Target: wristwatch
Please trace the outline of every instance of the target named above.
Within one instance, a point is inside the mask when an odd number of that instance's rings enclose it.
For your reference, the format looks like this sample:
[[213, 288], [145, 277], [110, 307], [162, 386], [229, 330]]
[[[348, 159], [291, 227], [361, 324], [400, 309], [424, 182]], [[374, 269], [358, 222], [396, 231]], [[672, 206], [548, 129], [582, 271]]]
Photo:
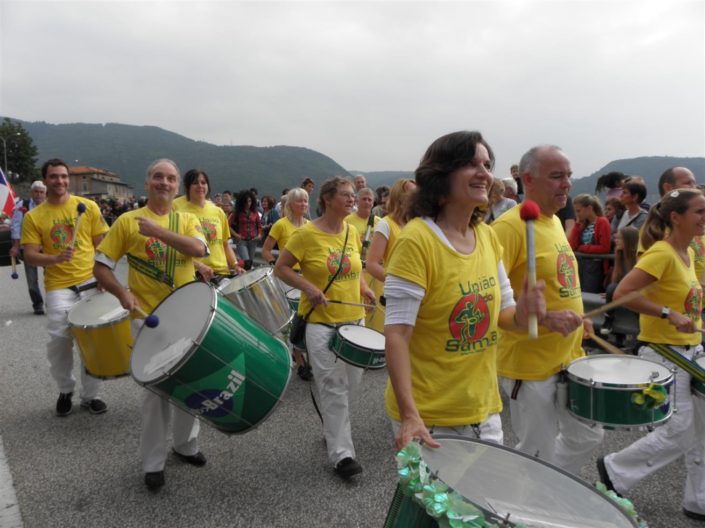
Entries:
[[670, 316], [671, 312], [671, 310], [668, 306], [664, 306], [663, 308], [662, 306], [660, 317], [662, 319], [666, 319]]

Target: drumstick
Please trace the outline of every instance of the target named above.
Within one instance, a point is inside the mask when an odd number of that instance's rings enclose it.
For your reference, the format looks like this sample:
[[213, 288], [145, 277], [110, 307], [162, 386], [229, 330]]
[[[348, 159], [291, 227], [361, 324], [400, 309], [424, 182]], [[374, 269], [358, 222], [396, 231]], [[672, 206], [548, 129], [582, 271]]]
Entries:
[[153, 314], [148, 314], [139, 307], [136, 307], [132, 310], [135, 311], [141, 315], [145, 318], [145, 326], [151, 328], [156, 328], [159, 324], [159, 317]]
[[[527, 255], [527, 267], [528, 285], [529, 289], [533, 289], [536, 285], [536, 255], [534, 231], [534, 221], [538, 219], [540, 215], [540, 208], [536, 202], [527, 199], [521, 204], [520, 215], [521, 219], [525, 221], [526, 225]], [[529, 336], [532, 338], [538, 338], [538, 321], [536, 313], [530, 312], [528, 316], [528, 324]]]
[[639, 297], [650, 286], [647, 286], [641, 289], [631, 292], [623, 296], [616, 300], [588, 312], [583, 315], [583, 319], [592, 318], [603, 313], [620, 306], [633, 300]]
[[356, 303], [343, 301], [335, 300], [327, 300], [328, 303], [332, 303], [346, 305], [362, 307], [367, 308], [376, 308], [376, 305], [360, 303]]
[[78, 216], [73, 230], [73, 237], [71, 245], [71, 249], [74, 249], [75, 247], [78, 235], [78, 230], [81, 218], [86, 209], [85, 203], [80, 202], [77, 207]]
[[607, 341], [598, 336], [593, 332], [588, 334], [590, 338], [603, 348], [609, 352], [613, 354], [620, 355], [625, 355], [625, 353], [617, 347], [613, 345]]
[[18, 279], [19, 276], [16, 270], [16, 258], [13, 256], [11, 256], [11, 263], [12, 269], [11, 278], [14, 279]]

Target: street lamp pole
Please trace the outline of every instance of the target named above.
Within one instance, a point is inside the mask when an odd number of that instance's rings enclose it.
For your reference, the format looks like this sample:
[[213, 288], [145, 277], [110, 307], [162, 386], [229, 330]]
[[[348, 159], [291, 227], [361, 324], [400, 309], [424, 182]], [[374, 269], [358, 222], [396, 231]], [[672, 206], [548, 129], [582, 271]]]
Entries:
[[[0, 136], [0, 140], [2, 140], [3, 146], [3, 159], [4, 173], [8, 181], [10, 177], [8, 172], [7, 151], [6, 137], [2, 136]], [[14, 136], [18, 136], [22, 135], [18, 132], [14, 134], [11, 135]]]

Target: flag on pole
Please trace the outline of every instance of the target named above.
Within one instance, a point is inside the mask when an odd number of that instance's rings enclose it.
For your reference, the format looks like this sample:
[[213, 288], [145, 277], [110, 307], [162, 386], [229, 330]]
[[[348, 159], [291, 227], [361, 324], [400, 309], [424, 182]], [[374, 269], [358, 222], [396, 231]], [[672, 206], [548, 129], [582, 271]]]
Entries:
[[0, 202], [1, 212], [8, 216], [10, 218], [12, 218], [15, 206], [16, 196], [9, 182], [6, 178], [1, 168], [0, 171]]

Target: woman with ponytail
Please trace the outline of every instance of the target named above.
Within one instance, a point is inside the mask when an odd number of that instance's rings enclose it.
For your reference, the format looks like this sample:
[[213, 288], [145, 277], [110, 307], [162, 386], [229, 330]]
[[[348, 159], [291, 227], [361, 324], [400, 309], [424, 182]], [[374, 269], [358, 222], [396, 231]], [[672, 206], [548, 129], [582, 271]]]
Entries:
[[697, 189], [678, 189], [665, 194], [660, 203], [651, 209], [644, 226], [641, 240], [645, 251], [633, 270], [626, 275], [617, 288], [614, 297], [618, 299], [632, 292], [642, 292], [636, 299], [624, 305], [640, 314], [640, 332], [638, 338], [643, 344], [638, 353], [641, 357], [664, 364], [670, 369], [676, 369], [672, 398], [677, 402], [678, 410], [666, 423], [619, 452], [598, 459], [597, 465], [601, 480], [609, 488], [623, 495], [644, 478], [684, 455], [687, 472], [683, 505], [684, 514], [692, 519], [705, 520], [705, 466], [701, 462], [705, 449], [703, 443], [705, 436], [705, 402], [691, 395], [691, 376], [658, 354], [650, 344], [667, 345], [690, 361], [702, 354], [701, 331], [702, 288], [694, 269], [694, 251], [689, 247], [693, 238], [705, 235], [705, 196]]

